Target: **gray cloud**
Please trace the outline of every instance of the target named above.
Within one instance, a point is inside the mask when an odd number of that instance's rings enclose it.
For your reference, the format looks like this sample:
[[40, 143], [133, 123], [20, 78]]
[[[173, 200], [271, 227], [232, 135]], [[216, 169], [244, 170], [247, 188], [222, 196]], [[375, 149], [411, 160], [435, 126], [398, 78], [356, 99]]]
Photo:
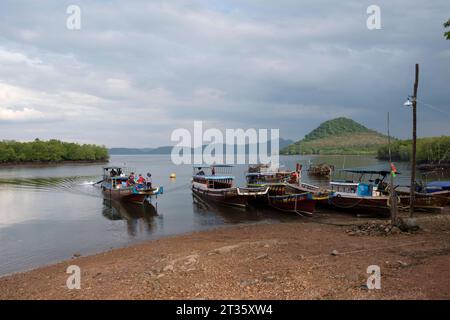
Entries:
[[[447, 113], [442, 113], [419, 104], [419, 135], [449, 134], [450, 95], [446, 78], [450, 71], [450, 42], [444, 40], [442, 23], [447, 20], [450, 7], [449, 1], [376, 1], [381, 8], [382, 29], [370, 31], [366, 27], [368, 1], [323, 2], [286, 0], [282, 1], [187, 1], [169, 1], [49, 1], [44, 3], [29, 1], [1, 1], [0, 9], [0, 136], [7, 139], [56, 138], [118, 146], [154, 146], [169, 143], [171, 130], [180, 127], [192, 128], [192, 120], [206, 120], [207, 126], [226, 127], [281, 128], [282, 137], [298, 139], [323, 121], [337, 116], [348, 116], [374, 129], [385, 130], [386, 111], [390, 111], [394, 125], [393, 134], [400, 137], [410, 136], [410, 111], [401, 105], [412, 89], [414, 63], [421, 63], [419, 98], [428, 104]], [[66, 7], [77, 3], [82, 9], [82, 29], [74, 32], [66, 28]]]

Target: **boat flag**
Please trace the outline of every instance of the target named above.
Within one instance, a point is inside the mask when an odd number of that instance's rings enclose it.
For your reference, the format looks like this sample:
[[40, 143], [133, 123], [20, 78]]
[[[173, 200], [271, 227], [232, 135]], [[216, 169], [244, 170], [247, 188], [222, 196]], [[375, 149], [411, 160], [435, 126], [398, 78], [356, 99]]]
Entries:
[[393, 176], [394, 177], [396, 176], [397, 172], [397, 170], [394, 164], [393, 163], [389, 164], [391, 165], [391, 173]]

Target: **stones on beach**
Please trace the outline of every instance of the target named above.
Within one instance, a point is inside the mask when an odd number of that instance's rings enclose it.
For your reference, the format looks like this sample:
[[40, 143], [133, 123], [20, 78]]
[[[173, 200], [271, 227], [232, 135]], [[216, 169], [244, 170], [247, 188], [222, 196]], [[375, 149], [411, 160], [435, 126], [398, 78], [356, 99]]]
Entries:
[[197, 254], [193, 255], [192, 255], [185, 257], [186, 261], [183, 263], [186, 265], [191, 265], [197, 263], [197, 261], [199, 257], [199, 255]]
[[218, 248], [213, 250], [214, 253], [221, 254], [226, 254], [238, 248], [240, 246], [238, 245], [228, 245], [230, 246], [226, 246]]
[[337, 250], [333, 250], [331, 253], [331, 255], [335, 256], [339, 255], [339, 252]]
[[167, 265], [163, 268], [163, 270], [164, 272], [171, 271], [173, 272], [174, 270], [174, 266], [171, 264]]
[[276, 278], [274, 277], [276, 276], [272, 276], [268, 275], [270, 276], [265, 276], [263, 279], [263, 281], [268, 282], [274, 282]]
[[374, 222], [365, 223], [353, 226], [352, 229], [347, 229], [345, 232], [350, 236], [381, 236], [396, 235], [402, 233], [403, 231], [408, 232], [412, 230], [404, 227], [403, 230], [401, 225], [397, 226], [390, 223], [385, 224]]
[[417, 224], [417, 220], [414, 218], [407, 218], [403, 219], [400, 219], [399, 223], [399, 227], [401, 231], [406, 232], [416, 231], [419, 230], [419, 225]]
[[73, 254], [72, 258], [77, 258], [81, 257], [81, 254], [78, 252], [77, 252]]
[[400, 260], [398, 260], [397, 263], [402, 267], [408, 267], [409, 265], [409, 264]]
[[261, 254], [255, 257], [257, 258], [254, 259], [259, 260], [268, 258], [268, 254], [264, 253], [262, 254]]

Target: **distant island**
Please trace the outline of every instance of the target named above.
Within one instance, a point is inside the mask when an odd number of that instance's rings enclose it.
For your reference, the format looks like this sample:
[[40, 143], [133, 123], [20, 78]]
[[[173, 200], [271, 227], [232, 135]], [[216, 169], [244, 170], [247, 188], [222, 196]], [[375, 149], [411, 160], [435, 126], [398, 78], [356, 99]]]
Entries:
[[322, 123], [315, 129], [308, 134], [302, 139], [282, 149], [280, 153], [285, 155], [308, 154], [341, 155], [353, 154], [354, 155], [363, 155], [365, 154], [376, 155], [379, 147], [387, 144], [388, 140], [387, 136], [366, 127], [351, 119], [340, 117]]
[[0, 141], [0, 164], [22, 164], [45, 163], [83, 162], [103, 162], [109, 159], [108, 149], [106, 147], [90, 144], [81, 144], [60, 141], [54, 139], [47, 141], [36, 139], [31, 142], [5, 141]]
[[[109, 148], [109, 155], [164, 155], [171, 154], [173, 146], [161, 146], [163, 147], [151, 148]], [[279, 148], [281, 149], [291, 145], [294, 141], [287, 139], [279, 138]], [[246, 146], [246, 151], [248, 151], [248, 143]], [[204, 148], [205, 146], [201, 147]]]
[[125, 148], [121, 147], [117, 148], [110, 148], [109, 150], [109, 154], [112, 155], [149, 155], [156, 154], [160, 155], [169, 154], [171, 153], [173, 147], [171, 146], [161, 146], [163, 147], [149, 148]]

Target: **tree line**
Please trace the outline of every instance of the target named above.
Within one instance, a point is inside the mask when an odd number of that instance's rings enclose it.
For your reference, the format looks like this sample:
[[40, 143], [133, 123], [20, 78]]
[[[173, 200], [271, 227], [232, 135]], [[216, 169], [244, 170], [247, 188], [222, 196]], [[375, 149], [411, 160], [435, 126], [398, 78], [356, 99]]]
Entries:
[[[417, 151], [416, 155], [418, 163], [450, 163], [450, 136], [443, 136], [439, 137], [434, 137], [417, 139]], [[391, 144], [391, 148], [392, 160], [399, 161], [408, 161], [411, 159], [412, 149], [412, 140], [397, 140]], [[389, 160], [389, 145], [384, 145], [378, 149], [378, 159]]]
[[53, 139], [48, 141], [44, 141], [37, 139], [31, 142], [20, 142], [8, 140], [0, 141], [0, 163], [21, 162], [52, 162], [75, 161], [98, 161], [107, 160], [109, 157], [108, 150], [105, 146], [101, 146], [90, 144], [81, 144], [65, 142]]

